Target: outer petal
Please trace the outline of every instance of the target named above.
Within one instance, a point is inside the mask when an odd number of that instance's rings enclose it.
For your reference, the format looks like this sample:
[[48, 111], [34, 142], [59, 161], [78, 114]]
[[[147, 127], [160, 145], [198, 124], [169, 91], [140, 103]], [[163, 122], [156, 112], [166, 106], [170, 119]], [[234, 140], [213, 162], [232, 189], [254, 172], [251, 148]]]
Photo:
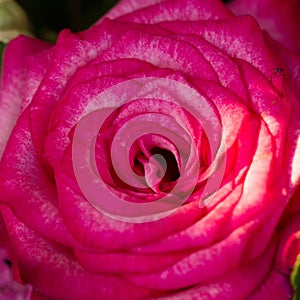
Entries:
[[[2, 76], [1, 84], [0, 101], [0, 158], [2, 155], [8, 138], [18, 116], [20, 112], [25, 93], [31, 98], [35, 90], [35, 84], [25, 87], [25, 81], [28, 75], [28, 58], [41, 51], [49, 47], [50, 45], [44, 42], [23, 36], [21, 36], [9, 43], [6, 49], [3, 61]], [[39, 60], [38, 65], [33, 66], [33, 69], [37, 71], [34, 77], [30, 78], [34, 81], [38, 78], [40, 81], [43, 74], [43, 67], [48, 63], [47, 59]], [[43, 66], [42, 68], [38, 69], [38, 66]]]
[[[272, 255], [274, 252], [274, 243], [271, 244], [261, 257], [251, 263], [242, 265], [239, 269], [228, 273], [214, 282], [207, 283], [206, 285], [198, 285], [184, 291], [172, 294], [161, 299], [178, 300], [176, 299], [189, 300], [197, 299], [206, 300], [220, 300], [218, 299], [227, 300], [235, 300], [248, 299], [247, 297], [263, 279], [267, 275], [269, 267], [272, 262]], [[259, 300], [266, 299], [270, 299], [267, 297], [265, 298], [259, 298]]]
[[[136, 0], [121, 0], [104, 16], [113, 19], [119, 17], [119, 16], [127, 14], [139, 9], [144, 8], [164, 1], [166, 0], [146, 0], [142, 1]], [[97, 22], [101, 22], [102, 19], [101, 19]]]
[[15, 217], [9, 209], [3, 210], [3, 214], [10, 238], [17, 256], [23, 281], [32, 283], [40, 293], [52, 298], [77, 300], [86, 299], [97, 299], [101, 300], [110, 299], [141, 299], [149, 296], [149, 291], [141, 288], [135, 287], [129, 283], [113, 275], [98, 275], [85, 271], [74, 258], [71, 250], [67, 248], [43, 238], [29, 228]]
[[[78, 68], [87, 64], [104, 50], [111, 45], [114, 40], [119, 38], [120, 33], [111, 28], [108, 22], [103, 23], [87, 31], [75, 35], [67, 30], [61, 32], [54, 48], [51, 63], [48, 68], [43, 80], [33, 98], [30, 108], [31, 125], [34, 129], [31, 134], [34, 145], [39, 155], [43, 155], [44, 147], [44, 138], [48, 130], [48, 124], [52, 111], [54, 107], [60, 99], [70, 79], [74, 74]], [[105, 32], [105, 34], [99, 34], [99, 32]]]
[[[212, 0], [202, 1], [200, 6], [198, 1], [190, 0], [186, 1], [178, 0], [147, 0], [143, 1], [133, 0], [122, 0], [104, 16], [113, 19], [120, 17], [125, 16], [126, 20], [128, 19], [136, 21], [139, 15], [146, 23], [155, 23], [152, 21], [158, 22], [157, 15], [161, 22], [163, 17], [163, 21], [167, 20], [174, 20], [180, 18], [178, 13], [182, 12], [182, 16], [188, 19], [192, 18], [203, 19], [212, 19], [227, 18], [231, 16], [230, 12], [226, 8], [219, 0]], [[100, 23], [103, 19], [102, 17], [96, 24]]]
[[124, 21], [128, 21], [136, 23], [141, 23], [152, 24], [165, 21], [181, 20], [183, 21], [210, 20], [214, 20], [227, 19], [233, 16], [231, 13], [219, 0], [204, 0], [200, 1], [194, 0], [167, 0], [152, 6], [132, 12], [117, 19]]
[[289, 279], [282, 274], [276, 270], [272, 270], [268, 275], [266, 279], [263, 283], [253, 294], [249, 296], [248, 300], [260, 300], [264, 299], [281, 300], [289, 300], [292, 298], [293, 292], [291, 288], [289, 283]]
[[267, 47], [264, 37], [257, 23], [252, 16], [244, 16], [246, 17], [233, 18], [228, 20], [224, 20], [185, 22], [180, 21], [164, 22], [159, 25], [166, 29], [178, 34], [189, 35], [195, 35], [203, 37], [208, 42], [215, 46], [226, 53], [233, 58], [238, 58], [247, 62], [256, 68], [268, 78], [269, 78], [274, 71], [274, 67], [281, 67], [278, 61], [272, 55], [269, 47]]
[[300, 56], [295, 55], [294, 53], [279, 43], [274, 40], [270, 38], [267, 39], [268, 43], [271, 47], [274, 53], [275, 52], [285, 65], [286, 66], [287, 74], [281, 74], [286, 77], [286, 79], [289, 83], [291, 89], [300, 102]]
[[249, 14], [255, 17], [263, 29], [267, 31], [273, 38], [296, 53], [300, 55], [300, 2], [296, 0], [283, 1], [279, 0], [233, 0], [227, 6], [237, 15], [242, 15]]
[[78, 245], [75, 240], [68, 231], [60, 215], [56, 204], [57, 200], [55, 186], [49, 175], [40, 161], [39, 161], [32, 143], [29, 130], [29, 123], [27, 117], [29, 112], [27, 109], [19, 119], [15, 127], [7, 144], [7, 150], [2, 158], [0, 170], [0, 191], [1, 189], [0, 201], [10, 206], [18, 217], [30, 227], [45, 236], [65, 244]]

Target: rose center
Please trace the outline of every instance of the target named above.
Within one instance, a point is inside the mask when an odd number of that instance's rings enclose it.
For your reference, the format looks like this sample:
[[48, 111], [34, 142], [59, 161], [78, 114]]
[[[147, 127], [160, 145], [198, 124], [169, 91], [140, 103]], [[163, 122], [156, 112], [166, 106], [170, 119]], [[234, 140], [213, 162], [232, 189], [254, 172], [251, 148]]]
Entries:
[[149, 151], [152, 156], [148, 159], [145, 154], [139, 153], [136, 157], [134, 161], [133, 169], [137, 175], [143, 176], [153, 191], [157, 193], [162, 192], [169, 192], [172, 188], [180, 176], [178, 165], [176, 159], [174, 155], [171, 151], [157, 147], [154, 148]]

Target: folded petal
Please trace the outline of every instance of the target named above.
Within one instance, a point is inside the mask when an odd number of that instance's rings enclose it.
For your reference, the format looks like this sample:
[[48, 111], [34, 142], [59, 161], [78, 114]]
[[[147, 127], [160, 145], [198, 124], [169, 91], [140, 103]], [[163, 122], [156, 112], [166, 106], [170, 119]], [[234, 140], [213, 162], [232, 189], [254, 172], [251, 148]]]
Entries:
[[0, 157], [1, 157], [6, 145], [6, 143], [17, 118], [21, 111], [25, 98], [31, 99], [36, 88], [36, 84], [32, 82], [30, 86], [26, 86], [26, 79], [34, 74], [36, 75], [32, 77], [32, 81], [40, 81], [44, 73], [43, 69], [47, 66], [47, 60], [38, 63], [33, 69], [29, 71], [29, 62], [30, 58], [36, 55], [40, 52], [50, 47], [48, 43], [23, 36], [20, 36], [7, 45], [4, 56], [3, 61], [1, 82], [0, 103], [0, 125], [1, 129], [0, 134]]
[[252, 15], [259, 23], [262, 29], [267, 31], [272, 37], [284, 46], [299, 55], [300, 53], [300, 33], [299, 29], [300, 25], [300, 4], [298, 0], [283, 1], [277, 0], [267, 0], [263, 1], [257, 0], [234, 0], [229, 2], [228, 7], [237, 15]]

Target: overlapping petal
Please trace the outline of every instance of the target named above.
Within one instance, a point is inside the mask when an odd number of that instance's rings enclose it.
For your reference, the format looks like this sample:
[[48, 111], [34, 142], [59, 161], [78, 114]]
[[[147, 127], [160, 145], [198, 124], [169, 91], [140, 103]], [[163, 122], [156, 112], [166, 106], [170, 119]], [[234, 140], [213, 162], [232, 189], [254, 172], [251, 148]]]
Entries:
[[[220, 1], [146, 1], [142, 4], [135, 1], [123, 0], [106, 15], [115, 20], [103, 19], [86, 31], [74, 35], [66, 30], [61, 33], [54, 47], [20, 37], [6, 49], [6, 65], [3, 70], [2, 100], [0, 109], [9, 113], [3, 121], [5, 128], [2, 148], [6, 147], [0, 166], [1, 211], [6, 229], [2, 228], [14, 251], [11, 255], [14, 268], [19, 271], [22, 282], [32, 284], [40, 296], [64, 299], [144, 299], [155, 297], [166, 299], [262, 299], [271, 296], [275, 299], [288, 299], [292, 293], [286, 268], [294, 258], [294, 249], [288, 241], [298, 230], [298, 193], [291, 197], [299, 183], [300, 146], [299, 141], [299, 88], [295, 53], [286, 55], [282, 47], [264, 34], [253, 17], [235, 17]], [[118, 135], [122, 127], [139, 116], [151, 115], [143, 122], [164, 120], [164, 124], [171, 132], [174, 127], [170, 119], [177, 121], [194, 140], [199, 155], [185, 147], [185, 135], [181, 135], [183, 152], [178, 150], [175, 142], [160, 135], [142, 136], [128, 151], [131, 165], [150, 182], [155, 181], [154, 174], [161, 170], [156, 161], [151, 166], [150, 157], [156, 151], [172, 155], [173, 172], [183, 170], [186, 163], [191, 175], [196, 168], [194, 162], [198, 157], [201, 165], [196, 184], [187, 202], [170, 215], [154, 222], [130, 223], [111, 218], [94, 207], [81, 189], [73, 164], [73, 144], [78, 124], [85, 115], [87, 107], [104, 92], [121, 83], [147, 77], [174, 81], [198, 92], [206, 106], [192, 98], [185, 108], [165, 101], [172, 93], [158, 89], [125, 104], [122, 99], [131, 93], [129, 89], [104, 100], [97, 109], [111, 107], [116, 109], [105, 121], [95, 142], [98, 161], [95, 165], [110, 190], [133, 202], [154, 200], [176, 184], [178, 178], [163, 177], [169, 182], [146, 189], [131, 187], [113, 168], [111, 151], [114, 137]], [[209, 166], [213, 159], [212, 140], [203, 121], [194, 117], [193, 112], [207, 107], [206, 115], [216, 116], [210, 125], [220, 123], [225, 150], [217, 159], [217, 168]], [[221, 169], [223, 160], [222, 178], [212, 198], [203, 196], [212, 171]], [[276, 39], [274, 32], [262, 18], [257, 21]], [[297, 52], [297, 45], [290, 40], [291, 35], [285, 40], [289, 48]], [[232, 6], [240, 15], [243, 11], [241, 4], [234, 0]], [[12, 59], [21, 44], [26, 48], [16, 60]], [[292, 19], [281, 32], [295, 27]], [[266, 16], [278, 24], [271, 11]], [[223, 145], [216, 139], [217, 150]], [[136, 132], [132, 126], [128, 136]], [[185, 189], [190, 182], [187, 175]], [[6, 145], [11, 128], [12, 132]]]

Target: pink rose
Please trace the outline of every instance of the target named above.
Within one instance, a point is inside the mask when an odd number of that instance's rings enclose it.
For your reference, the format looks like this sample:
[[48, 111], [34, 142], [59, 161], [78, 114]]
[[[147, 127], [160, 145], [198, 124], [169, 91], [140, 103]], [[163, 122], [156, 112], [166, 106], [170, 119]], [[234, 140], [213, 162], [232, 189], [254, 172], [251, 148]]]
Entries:
[[[300, 114], [299, 45], [293, 40], [298, 20], [291, 17], [295, 9], [287, 10], [289, 23], [279, 32], [268, 20], [278, 25], [275, 11], [270, 10], [266, 16], [257, 13], [258, 0], [245, 6], [234, 0], [228, 8], [218, 0], [149, 0], [145, 1], [123, 0], [91, 29], [75, 34], [67, 30], [61, 32], [55, 45], [20, 36], [7, 46], [3, 64], [0, 108], [1, 122], [0, 209], [5, 227], [1, 244], [13, 267], [15, 280], [33, 286], [32, 299], [154, 299], [291, 299], [293, 292], [289, 276], [299, 250], [296, 233], [300, 230], [299, 207], [300, 149]], [[242, 16], [250, 5], [253, 16]], [[277, 1], [268, 1], [268, 8], [277, 7]]]

